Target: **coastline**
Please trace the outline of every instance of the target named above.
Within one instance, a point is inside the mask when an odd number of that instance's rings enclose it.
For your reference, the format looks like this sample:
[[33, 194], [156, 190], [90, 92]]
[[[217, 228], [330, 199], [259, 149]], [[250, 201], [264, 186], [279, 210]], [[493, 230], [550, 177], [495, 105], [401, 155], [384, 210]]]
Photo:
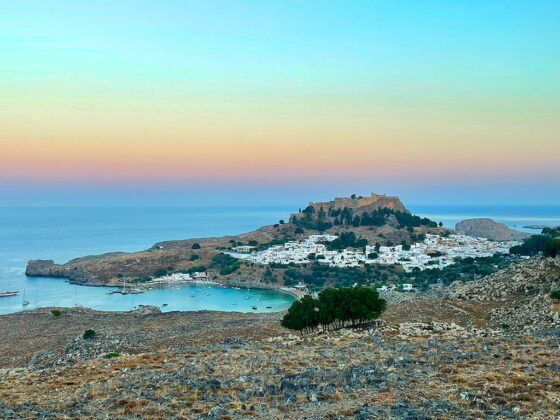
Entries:
[[[179, 312], [202, 311], [252, 313], [269, 313], [286, 311], [295, 299], [299, 298], [298, 294], [274, 285], [245, 284], [241, 282], [228, 282], [226, 287], [220, 287], [219, 282], [189, 283], [161, 283], [127, 284], [127, 289], [138, 289], [137, 293], [120, 293], [123, 285], [91, 285], [73, 284], [60, 278], [42, 278], [34, 280], [30, 278], [27, 285], [27, 298], [31, 303], [27, 306], [22, 305], [22, 297], [2, 298], [0, 314], [20, 313], [48, 307], [69, 308], [80, 307], [100, 311], [107, 311], [117, 314], [130, 312], [142, 305], [159, 307], [162, 312]], [[79, 286], [90, 286], [90, 289]]]

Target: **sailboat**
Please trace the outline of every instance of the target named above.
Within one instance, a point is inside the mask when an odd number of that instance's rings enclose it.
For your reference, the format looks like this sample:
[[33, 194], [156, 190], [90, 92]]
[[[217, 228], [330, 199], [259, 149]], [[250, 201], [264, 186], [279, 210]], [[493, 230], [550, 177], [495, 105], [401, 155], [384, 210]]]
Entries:
[[22, 306], [25, 306], [29, 305], [30, 302], [26, 300], [25, 295], [25, 288], [23, 291]]

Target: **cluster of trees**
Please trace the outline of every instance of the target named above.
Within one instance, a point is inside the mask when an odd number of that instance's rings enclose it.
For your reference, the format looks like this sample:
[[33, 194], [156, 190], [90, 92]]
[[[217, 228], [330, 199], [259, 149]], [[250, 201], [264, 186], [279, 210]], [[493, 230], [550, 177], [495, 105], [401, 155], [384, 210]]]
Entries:
[[262, 279], [263, 282], [268, 283], [275, 283], [277, 282], [277, 278], [274, 274], [270, 267], [267, 267], [263, 274]]
[[171, 266], [167, 267], [162, 267], [158, 268], [153, 272], [153, 276], [157, 278], [165, 276], [172, 272], [173, 272], [174, 268]]
[[282, 320], [282, 326], [289, 329], [300, 331], [300, 333], [311, 332], [321, 328], [326, 331], [332, 328], [341, 328], [347, 326], [359, 326], [380, 316], [386, 308], [386, 301], [380, 298], [377, 292], [373, 289], [360, 287], [349, 287], [337, 289], [325, 289], [320, 292], [317, 299], [308, 295], [299, 300], [294, 302]]
[[423, 218], [408, 213], [386, 208], [371, 211], [371, 213], [365, 212], [360, 215], [354, 214], [354, 210], [350, 208], [330, 208], [325, 212], [322, 206], [317, 212], [313, 206], [309, 206], [301, 211], [301, 219], [294, 215], [292, 222], [300, 227], [322, 231], [326, 230], [335, 225], [351, 226], [355, 227], [364, 226], [383, 226], [387, 224], [390, 216], [394, 216], [401, 228], [409, 228], [411, 231], [413, 227], [425, 226], [438, 227], [437, 223], [427, 218]]
[[317, 230], [323, 232], [333, 226], [332, 222], [325, 220], [326, 214], [321, 206], [320, 210], [317, 213], [317, 217], [313, 217], [315, 210], [311, 205], [302, 210], [302, 217], [293, 216], [292, 221], [297, 227], [295, 232], [299, 234], [298, 229], [300, 232], [303, 228], [311, 230]]
[[385, 208], [374, 210], [370, 213], [363, 213], [360, 215], [354, 214], [352, 209], [345, 208], [343, 209], [329, 209], [329, 216], [334, 218], [334, 225], [359, 226], [383, 226], [387, 224], [391, 215], [395, 217], [400, 227], [405, 227], [410, 228], [422, 226], [437, 227], [437, 223], [427, 218], [422, 218], [409, 213]]
[[339, 250], [351, 247], [356, 248], [361, 248], [365, 247], [368, 243], [367, 239], [361, 238], [358, 239], [355, 234], [356, 233], [349, 231], [351, 232], [341, 232], [337, 239], [326, 243], [329, 250]]
[[440, 269], [434, 268], [421, 271], [417, 269], [410, 273], [405, 273], [401, 276], [403, 281], [412, 283], [421, 288], [430, 284], [436, 284], [440, 279], [446, 286], [456, 280], [471, 281], [477, 278], [484, 277], [510, 265], [511, 262], [500, 255], [490, 257], [479, 257], [475, 258], [469, 257], [455, 260], [455, 264]]
[[366, 271], [356, 267], [340, 268], [322, 264], [317, 261], [312, 264], [308, 267], [301, 266], [290, 268], [284, 271], [284, 285], [291, 286], [301, 282], [307, 284], [312, 289], [319, 289], [326, 285], [333, 285], [337, 287], [351, 286], [355, 284], [364, 284], [369, 280], [370, 276]]
[[560, 237], [560, 227], [556, 227], [554, 228], [544, 228], [540, 234], [531, 236], [524, 240], [522, 244], [510, 248], [510, 254], [523, 255], [529, 256], [536, 255], [542, 252], [546, 256], [555, 256], [560, 254], [556, 238]]
[[230, 274], [234, 272], [240, 268], [241, 264], [239, 260], [226, 254], [220, 253], [213, 257], [211, 263], [211, 267], [219, 269], [219, 275], [225, 275]]

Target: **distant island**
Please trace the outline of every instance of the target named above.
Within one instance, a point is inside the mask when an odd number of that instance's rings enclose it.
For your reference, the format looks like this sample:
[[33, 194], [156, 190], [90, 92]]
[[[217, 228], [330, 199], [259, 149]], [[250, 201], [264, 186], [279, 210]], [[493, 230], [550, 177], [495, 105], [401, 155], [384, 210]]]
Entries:
[[534, 225], [529, 225], [523, 226], [523, 228], [530, 229], [540, 230], [551, 227], [547, 225], [543, 225], [533, 224]]
[[489, 218], [474, 218], [464, 220], [456, 224], [455, 230], [459, 233], [472, 236], [487, 238], [493, 240], [521, 240], [529, 237], [530, 233], [521, 232], [508, 228], [505, 224], [496, 222]]

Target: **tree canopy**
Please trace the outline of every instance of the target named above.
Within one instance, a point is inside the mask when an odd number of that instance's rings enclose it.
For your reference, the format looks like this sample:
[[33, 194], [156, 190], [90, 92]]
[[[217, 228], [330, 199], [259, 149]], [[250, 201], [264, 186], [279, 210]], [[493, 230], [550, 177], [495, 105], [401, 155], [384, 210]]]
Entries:
[[314, 331], [320, 326], [324, 331], [333, 328], [340, 328], [346, 326], [358, 326], [379, 317], [386, 308], [386, 301], [380, 298], [377, 292], [371, 288], [357, 287], [346, 287], [337, 289], [327, 288], [320, 292], [317, 299], [307, 295], [292, 304], [282, 321], [282, 326], [289, 329], [301, 331], [301, 333]]

